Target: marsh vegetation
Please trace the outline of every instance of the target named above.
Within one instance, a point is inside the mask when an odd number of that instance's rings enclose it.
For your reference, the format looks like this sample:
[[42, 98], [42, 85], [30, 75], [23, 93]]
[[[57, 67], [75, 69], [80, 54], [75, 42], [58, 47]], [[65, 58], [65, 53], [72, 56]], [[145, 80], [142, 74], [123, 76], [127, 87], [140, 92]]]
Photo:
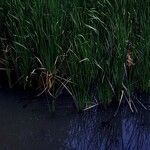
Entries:
[[52, 105], [55, 106], [55, 101], [65, 88], [71, 95], [75, 103], [77, 110], [87, 109], [100, 103], [108, 104], [112, 101], [116, 101], [120, 104], [123, 98], [127, 101], [132, 111], [136, 108], [134, 104], [132, 93], [136, 90], [149, 92], [150, 88], [150, 1], [126, 0], [91, 0], [87, 1], [75, 0], [74, 1], [68, 0], [31, 0], [0, 0], [0, 7], [0, 72], [6, 77], [9, 88], [18, 85], [26, 89], [33, 88], [38, 91], [38, 96], [44, 93], [48, 93], [52, 98]]

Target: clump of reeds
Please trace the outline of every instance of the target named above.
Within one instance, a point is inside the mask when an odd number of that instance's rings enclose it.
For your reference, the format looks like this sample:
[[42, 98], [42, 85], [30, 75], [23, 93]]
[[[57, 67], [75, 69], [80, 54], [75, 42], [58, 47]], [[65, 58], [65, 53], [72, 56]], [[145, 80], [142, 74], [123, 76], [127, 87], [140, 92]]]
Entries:
[[17, 82], [25, 88], [33, 86], [36, 81], [36, 89], [40, 90], [39, 94], [48, 93], [52, 96], [52, 108], [54, 111], [54, 104], [57, 97], [64, 88], [71, 94], [78, 110], [88, 109], [101, 103], [106, 104], [110, 103], [113, 99], [121, 103], [124, 96], [126, 98], [131, 110], [137, 109], [132, 99], [132, 93], [136, 88], [145, 91], [149, 91], [150, 87], [150, 52], [149, 48], [150, 44], [150, 3], [146, 1], [139, 2], [135, 0], [123, 0], [115, 1], [109, 0], [83, 1], [77, 0], [73, 1], [50, 0], [43, 1], [35, 0], [30, 1], [16, 0], [4, 0], [0, 2], [0, 18], [2, 22], [0, 25], [0, 46], [1, 50], [0, 55], [0, 71], [5, 70], [8, 77], [9, 86], [13, 86], [16, 82], [12, 80], [12, 72]]

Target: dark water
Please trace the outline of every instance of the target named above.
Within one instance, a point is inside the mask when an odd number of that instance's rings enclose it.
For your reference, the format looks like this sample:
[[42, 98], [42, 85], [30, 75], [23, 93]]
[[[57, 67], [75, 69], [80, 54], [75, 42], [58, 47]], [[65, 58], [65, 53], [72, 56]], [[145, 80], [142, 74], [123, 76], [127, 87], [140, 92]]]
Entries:
[[119, 113], [115, 118], [111, 118], [115, 111], [111, 107], [107, 111], [101, 107], [102, 108], [96, 108], [81, 114], [77, 114], [73, 112], [70, 106], [71, 99], [67, 96], [63, 97], [58, 100], [58, 104], [56, 113], [55, 117], [51, 118], [48, 109], [45, 98], [41, 98], [30, 104], [26, 108], [23, 107], [26, 102], [27, 101], [22, 98], [27, 96], [28, 94], [24, 92], [20, 91], [0, 90], [0, 150], [150, 150], [150, 109], [149, 105], [150, 100], [150, 96], [146, 95], [138, 96], [139, 100], [146, 101], [148, 110], [145, 110], [141, 108], [138, 108], [138, 113], [133, 113], [129, 110], [128, 106], [121, 107]]

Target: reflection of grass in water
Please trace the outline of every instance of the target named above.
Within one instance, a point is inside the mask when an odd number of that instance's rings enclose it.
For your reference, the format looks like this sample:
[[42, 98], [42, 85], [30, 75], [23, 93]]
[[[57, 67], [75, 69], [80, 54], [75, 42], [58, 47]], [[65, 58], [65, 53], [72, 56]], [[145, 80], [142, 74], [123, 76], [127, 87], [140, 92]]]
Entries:
[[104, 0], [92, 2], [90, 1], [81, 1], [77, 0], [73, 1], [52, 0], [43, 2], [41, 1], [5, 0], [0, 1], [0, 17], [3, 22], [1, 25], [0, 36], [1, 43], [0, 47], [4, 51], [9, 45], [10, 49], [7, 54], [0, 52], [1, 59], [4, 59], [8, 62], [4, 64], [6, 70], [10, 86], [11, 84], [11, 69], [15, 70], [18, 82], [25, 87], [33, 86], [31, 80], [34, 79], [38, 83], [37, 87], [41, 90], [41, 94], [47, 92], [55, 99], [61, 92], [63, 88], [66, 88], [69, 93], [73, 96], [78, 109], [83, 109], [95, 104], [91, 93], [91, 89], [94, 88], [99, 98], [98, 102], [109, 103], [114, 96], [118, 101], [121, 100], [123, 90], [128, 100], [127, 100], [131, 108], [133, 107], [131, 96], [131, 94], [134, 89], [138, 89], [148, 91], [150, 86], [150, 52], [149, 48], [150, 44], [150, 33], [149, 2], [144, 1], [140, 2], [133, 0], [120, 1]]
[[82, 149], [117, 149], [123, 149], [123, 145], [125, 150], [126, 149], [130, 149], [130, 148], [135, 146], [135, 149], [147, 149], [149, 145], [149, 139], [148, 137], [150, 136], [149, 125], [144, 123], [144, 126], [140, 125], [142, 124], [144, 119], [150, 115], [144, 115], [148, 113], [147, 112], [142, 110], [137, 114], [132, 114], [128, 107], [125, 106], [124, 108], [120, 110], [118, 116], [112, 119], [110, 125], [103, 126], [101, 123], [108, 118], [115, 112], [108, 109], [107, 111], [101, 111], [103, 110], [98, 111], [92, 110], [87, 113], [84, 113], [81, 118], [81, 115], [79, 118], [77, 117], [72, 120], [70, 126], [69, 135], [66, 142], [68, 147], [70, 148], [79, 149], [82, 147]]
[[140, 110], [138, 114], [132, 115], [131, 114], [129, 111], [122, 112], [124, 118], [123, 121], [122, 126], [122, 130], [123, 134], [122, 134], [124, 142], [124, 148], [127, 149], [131, 148], [131, 149], [135, 148], [136, 149], [145, 149], [149, 148], [150, 140], [149, 142], [150, 133], [148, 120], [149, 116], [148, 111], [146, 111]]

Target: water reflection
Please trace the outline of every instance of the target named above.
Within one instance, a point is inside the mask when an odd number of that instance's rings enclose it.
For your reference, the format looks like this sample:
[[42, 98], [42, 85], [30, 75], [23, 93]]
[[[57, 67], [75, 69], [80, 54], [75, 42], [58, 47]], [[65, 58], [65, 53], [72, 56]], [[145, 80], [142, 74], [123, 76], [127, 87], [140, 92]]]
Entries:
[[149, 150], [150, 148], [150, 113], [149, 111], [145, 111], [139, 110], [141, 111], [137, 114], [132, 114], [128, 108], [126, 105], [120, 112], [117, 117], [112, 119], [109, 124], [104, 126], [102, 122], [111, 116], [112, 112], [97, 111], [96, 109], [88, 113], [86, 113], [73, 119], [70, 123], [69, 135], [66, 141], [66, 146], [67, 144], [68, 149], [83, 150], [139, 150]]
[[[70, 97], [60, 97], [60, 104], [57, 105], [56, 115], [54, 118], [50, 118], [50, 116], [46, 102], [45, 98], [40, 98], [34, 102], [29, 104], [28, 107], [24, 108], [23, 107], [27, 100], [23, 100], [19, 97], [23, 97], [27, 95], [25, 92], [20, 91], [12, 91], [0, 90], [0, 120], [0, 150], [28, 150], [42, 150], [40, 149], [49, 150], [139, 150], [150, 150], [150, 106], [148, 111], [138, 108], [139, 113], [135, 114], [132, 114], [127, 105], [120, 108], [118, 115], [114, 119], [112, 117], [116, 109], [111, 108], [107, 110], [102, 109], [104, 108], [94, 109], [86, 112], [80, 115], [72, 112], [72, 108], [70, 104]], [[144, 99], [149, 100], [144, 103], [146, 104], [150, 104], [150, 97], [144, 98], [143, 96], [138, 96], [142, 103]]]

